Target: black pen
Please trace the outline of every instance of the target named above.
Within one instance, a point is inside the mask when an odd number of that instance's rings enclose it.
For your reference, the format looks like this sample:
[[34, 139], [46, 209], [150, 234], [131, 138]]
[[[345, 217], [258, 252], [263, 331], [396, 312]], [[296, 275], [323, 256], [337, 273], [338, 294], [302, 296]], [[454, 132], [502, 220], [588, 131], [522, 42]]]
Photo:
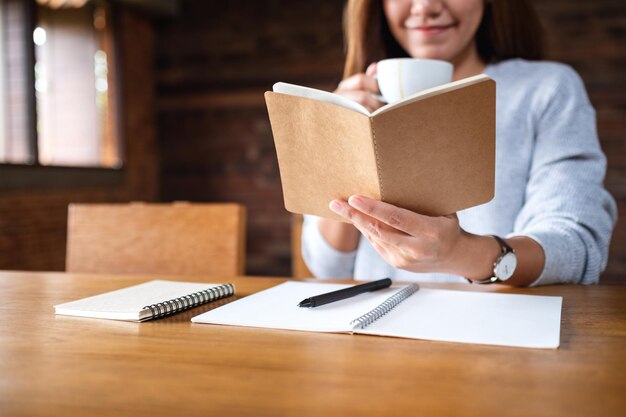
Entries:
[[314, 296], [303, 300], [297, 305], [300, 307], [315, 307], [341, 300], [355, 296], [366, 292], [370, 292], [389, 287], [392, 283], [391, 279], [387, 278], [374, 281], [331, 292]]

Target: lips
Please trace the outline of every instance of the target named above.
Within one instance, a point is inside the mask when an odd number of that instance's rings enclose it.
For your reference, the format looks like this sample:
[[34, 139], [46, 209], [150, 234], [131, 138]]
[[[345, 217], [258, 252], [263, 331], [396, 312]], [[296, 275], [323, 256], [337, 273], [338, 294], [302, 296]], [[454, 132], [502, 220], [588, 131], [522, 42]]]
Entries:
[[451, 24], [435, 25], [429, 25], [411, 26], [407, 26], [407, 29], [421, 33], [426, 34], [435, 34], [440, 33], [446, 30], [458, 25], [455, 23], [449, 23]]

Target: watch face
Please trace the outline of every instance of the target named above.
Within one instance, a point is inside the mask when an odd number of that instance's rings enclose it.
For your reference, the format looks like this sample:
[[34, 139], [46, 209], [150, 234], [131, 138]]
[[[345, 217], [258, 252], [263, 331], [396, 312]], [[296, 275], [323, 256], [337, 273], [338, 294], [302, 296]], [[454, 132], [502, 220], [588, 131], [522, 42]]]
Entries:
[[506, 253], [500, 260], [497, 265], [495, 269], [495, 276], [500, 280], [504, 281], [510, 278], [513, 274], [517, 265], [517, 261], [516, 257], [514, 253]]

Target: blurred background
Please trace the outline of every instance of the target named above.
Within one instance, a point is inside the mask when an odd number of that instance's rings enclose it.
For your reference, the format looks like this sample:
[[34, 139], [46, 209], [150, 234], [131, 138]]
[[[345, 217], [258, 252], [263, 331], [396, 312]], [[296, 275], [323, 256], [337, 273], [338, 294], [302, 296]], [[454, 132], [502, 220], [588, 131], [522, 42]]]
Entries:
[[[65, 269], [65, 248], [68, 204], [72, 202], [186, 201], [197, 202], [237, 202], [248, 206], [246, 273], [252, 275], [291, 276], [291, 215], [284, 210], [279, 174], [263, 93], [279, 80], [333, 91], [340, 80], [343, 62], [343, 38], [341, 28], [343, 0], [296, 1], [290, 0], [130, 0], [106, 1], [66, 0], [0, 0], [0, 269], [61, 271]], [[609, 265], [601, 281], [626, 283], [626, 2], [619, 0], [543, 0], [534, 2], [548, 34], [548, 58], [571, 65], [581, 74], [597, 112], [599, 136], [608, 159], [607, 187], [618, 202], [620, 217], [612, 241]]]

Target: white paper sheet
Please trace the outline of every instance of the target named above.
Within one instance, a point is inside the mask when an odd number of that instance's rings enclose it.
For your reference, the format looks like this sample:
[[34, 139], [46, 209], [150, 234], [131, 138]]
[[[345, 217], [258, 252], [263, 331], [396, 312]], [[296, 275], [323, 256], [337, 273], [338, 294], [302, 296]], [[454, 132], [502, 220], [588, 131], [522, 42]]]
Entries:
[[352, 332], [350, 322], [357, 317], [373, 309], [402, 288], [394, 287], [362, 294], [340, 301], [313, 308], [306, 308], [298, 307], [299, 302], [309, 297], [345, 288], [352, 285], [294, 282], [287, 282], [249, 296], [192, 318], [192, 322], [199, 323], [218, 324], [281, 329], [326, 332]]
[[[359, 329], [354, 333], [442, 341], [537, 348], [555, 348], [559, 346], [562, 297], [537, 296], [426, 289], [421, 288], [388, 313], [364, 329]], [[351, 321], [372, 310], [404, 287], [395, 287], [364, 294], [316, 308], [303, 308], [296, 306], [300, 301], [311, 296], [344, 288], [350, 285], [295, 282], [287, 282], [220, 307], [193, 318], [191, 322], [214, 324], [324, 332], [352, 332]]]
[[555, 348], [559, 347], [562, 297], [535, 296], [426, 289], [421, 289], [394, 309], [392, 313], [383, 317], [357, 333], [443, 341], [536, 348]]

